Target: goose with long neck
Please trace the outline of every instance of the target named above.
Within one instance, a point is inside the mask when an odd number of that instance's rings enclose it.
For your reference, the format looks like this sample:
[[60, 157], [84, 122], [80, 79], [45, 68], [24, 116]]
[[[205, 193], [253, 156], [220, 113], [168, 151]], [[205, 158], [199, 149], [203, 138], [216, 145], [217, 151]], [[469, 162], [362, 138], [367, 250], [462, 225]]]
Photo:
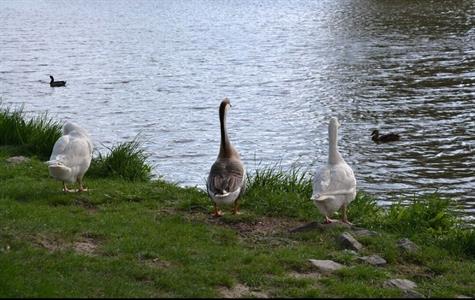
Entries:
[[226, 124], [226, 114], [231, 105], [229, 99], [225, 98], [221, 103], [219, 110], [220, 126], [221, 140], [219, 153], [217, 158], [210, 170], [207, 182], [207, 190], [208, 194], [214, 203], [214, 211], [213, 215], [217, 217], [221, 216], [222, 214], [218, 207], [222, 205], [233, 205], [233, 214], [239, 214], [239, 202], [240, 196], [245, 192], [246, 174], [245, 167], [241, 161], [238, 151], [234, 148], [229, 139]]
[[313, 192], [311, 199], [320, 211], [325, 217], [324, 223], [331, 223], [337, 221], [328, 217], [341, 208], [343, 211], [342, 222], [350, 224], [347, 217], [347, 207], [350, 202], [353, 201], [356, 195], [356, 180], [352, 169], [344, 160], [338, 150], [338, 128], [340, 125], [336, 117], [331, 117], [328, 130], [329, 138], [329, 144], [328, 163], [322, 167], [318, 168], [314, 176], [313, 183]]

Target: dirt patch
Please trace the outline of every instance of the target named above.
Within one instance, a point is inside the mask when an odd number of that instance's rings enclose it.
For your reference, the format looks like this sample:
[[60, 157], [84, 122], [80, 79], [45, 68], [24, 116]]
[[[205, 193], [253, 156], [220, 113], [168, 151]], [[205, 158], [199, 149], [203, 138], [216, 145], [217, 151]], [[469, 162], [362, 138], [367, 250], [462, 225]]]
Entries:
[[152, 268], [164, 269], [172, 266], [172, 263], [168, 261], [160, 259], [159, 257], [151, 259], [144, 260], [144, 263], [148, 266]]
[[92, 238], [88, 237], [84, 237], [80, 239], [82, 240], [76, 241], [74, 242], [72, 247], [74, 251], [80, 254], [85, 255], [93, 256], [95, 251], [97, 247], [98, 246], [97, 241]]
[[46, 236], [41, 234], [33, 237], [33, 243], [41, 247], [46, 249], [50, 252], [63, 251], [71, 249], [80, 254], [85, 255], [94, 255], [98, 245], [97, 239], [93, 237], [87, 235], [83, 235], [80, 239], [71, 243], [55, 237], [53, 236]]
[[230, 229], [236, 232], [240, 238], [247, 240], [251, 244], [259, 243], [260, 244], [264, 243], [270, 246], [287, 245], [297, 243], [297, 241], [290, 237], [289, 232], [290, 229], [305, 223], [291, 219], [271, 217], [253, 217], [244, 215], [234, 216], [214, 217], [209, 213], [196, 211], [192, 214], [188, 214], [183, 217], [192, 222], [201, 222], [213, 225], [222, 226]]
[[321, 274], [317, 272], [303, 273], [295, 272], [293, 272], [288, 275], [291, 277], [297, 279], [311, 279], [313, 280], [321, 278], [322, 276]]
[[398, 272], [399, 273], [405, 276], [414, 277], [422, 279], [431, 279], [436, 276], [435, 275], [433, 271], [429, 268], [428, 267], [414, 264], [406, 264], [402, 265], [396, 265]]
[[303, 223], [298, 221], [282, 218], [262, 217], [256, 220], [248, 221], [245, 220], [241, 221], [230, 222], [224, 221], [219, 218], [209, 218], [209, 223], [226, 226], [231, 228], [236, 231], [241, 235], [245, 236], [252, 235], [274, 235], [283, 233], [287, 233], [290, 228], [297, 226]]
[[251, 291], [250, 288], [242, 284], [237, 284], [231, 288], [223, 287], [218, 288], [219, 293], [220, 293], [222, 298], [243, 298], [248, 297], [265, 298], [269, 298], [269, 297], [266, 293], [258, 291]]
[[7, 159], [6, 158], [6, 162], [12, 165], [17, 165], [22, 163], [26, 163], [30, 161], [31, 159], [27, 157], [21, 156], [14, 156]]
[[234, 230], [238, 233], [241, 238], [246, 240], [251, 244], [265, 244], [271, 247], [277, 247], [283, 245], [292, 245], [298, 242], [291, 238], [288, 233], [289, 229], [302, 223], [297, 221], [283, 218], [262, 217], [256, 220], [247, 220], [230, 223], [227, 223], [220, 220], [215, 221], [217, 224], [225, 226]]
[[54, 237], [50, 237], [43, 235], [36, 235], [38, 236], [34, 237], [33, 242], [39, 246], [46, 249], [50, 252], [58, 251], [63, 250], [67, 248], [65, 242], [58, 239]]
[[75, 199], [74, 200], [74, 204], [83, 208], [88, 212], [91, 213], [96, 213], [98, 210], [97, 206], [91, 202], [90, 201], [87, 197], [79, 197]]

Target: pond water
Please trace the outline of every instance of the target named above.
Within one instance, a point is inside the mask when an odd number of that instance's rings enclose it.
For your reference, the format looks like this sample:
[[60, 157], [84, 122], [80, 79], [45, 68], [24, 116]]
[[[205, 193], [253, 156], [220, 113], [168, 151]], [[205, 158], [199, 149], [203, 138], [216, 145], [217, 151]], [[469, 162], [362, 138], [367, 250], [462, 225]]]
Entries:
[[[340, 152], [354, 170], [359, 188], [377, 196], [383, 206], [401, 198], [410, 199], [415, 195], [437, 192], [460, 201], [467, 215], [475, 215], [475, 7], [474, 1], [361, 0], [321, 1], [266, 0], [262, 1], [222, 1], [167, 0], [159, 1], [63, 1], [0, 1], [0, 95], [3, 105], [22, 106], [31, 115], [47, 111], [50, 117], [60, 121], [73, 120], [90, 131], [98, 150], [133, 139], [139, 132], [156, 174], [181, 185], [203, 187], [210, 167], [217, 155], [219, 146], [218, 105], [227, 96], [233, 105], [228, 116], [228, 128], [231, 141], [240, 152], [249, 172], [264, 166], [296, 167], [312, 172], [327, 160], [327, 126], [330, 116], [337, 116], [342, 124], [339, 133]], [[373, 144], [370, 135], [373, 129], [401, 134], [401, 141], [385, 144]], [[68, 82], [65, 88], [49, 88], [49, 74]]]

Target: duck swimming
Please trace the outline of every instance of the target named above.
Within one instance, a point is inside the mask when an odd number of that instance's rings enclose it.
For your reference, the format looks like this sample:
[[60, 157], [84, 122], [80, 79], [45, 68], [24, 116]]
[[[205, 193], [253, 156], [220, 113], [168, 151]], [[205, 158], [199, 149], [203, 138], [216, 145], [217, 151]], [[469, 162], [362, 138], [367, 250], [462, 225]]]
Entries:
[[246, 171], [238, 152], [229, 141], [226, 126], [226, 112], [231, 106], [229, 99], [225, 98], [220, 104], [219, 113], [221, 137], [219, 155], [211, 168], [209, 174], [207, 181], [207, 193], [214, 203], [214, 216], [218, 217], [222, 216], [222, 212], [218, 209], [218, 205], [233, 205], [233, 214], [239, 214], [239, 200], [241, 195], [245, 192], [246, 184]]
[[66, 85], [66, 81], [55, 81], [53, 76], [50, 75], [49, 77], [51, 78], [50, 85], [52, 87], [59, 87], [64, 86]]
[[329, 136], [329, 151], [327, 164], [316, 170], [313, 181], [313, 192], [311, 199], [319, 210], [325, 217], [324, 223], [327, 224], [337, 221], [329, 218], [329, 216], [341, 208], [343, 209], [343, 215], [342, 222], [352, 225], [347, 218], [346, 210], [349, 203], [355, 199], [356, 195], [356, 180], [352, 169], [344, 160], [338, 150], [337, 142], [338, 134], [338, 128], [340, 125], [336, 117], [331, 117], [328, 130]]
[[400, 136], [398, 134], [392, 133], [380, 135], [378, 130], [374, 130], [371, 135], [372, 136], [372, 140], [377, 143], [384, 143], [389, 142], [396, 141], [400, 140]]

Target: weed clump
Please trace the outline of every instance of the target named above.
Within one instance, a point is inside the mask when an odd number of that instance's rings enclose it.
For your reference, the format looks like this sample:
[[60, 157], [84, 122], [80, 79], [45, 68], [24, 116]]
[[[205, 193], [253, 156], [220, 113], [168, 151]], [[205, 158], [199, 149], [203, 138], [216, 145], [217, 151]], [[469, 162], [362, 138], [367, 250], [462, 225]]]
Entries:
[[111, 152], [105, 155], [99, 153], [98, 157], [97, 157], [92, 160], [90, 168], [88, 172], [91, 177], [112, 177], [119, 178], [130, 181], [149, 181], [151, 178], [151, 167], [147, 162], [148, 156], [141, 147], [141, 143], [135, 139], [132, 141], [124, 142], [107, 149]]
[[2, 108], [0, 111], [0, 132], [2, 133], [0, 136], [0, 145], [5, 146], [18, 146], [18, 151], [28, 155], [35, 155], [42, 159], [48, 159], [56, 141], [61, 135], [61, 125], [57, 122], [49, 118], [46, 113], [28, 120], [26, 118], [22, 106], [21, 108], [13, 110], [9, 108]]

